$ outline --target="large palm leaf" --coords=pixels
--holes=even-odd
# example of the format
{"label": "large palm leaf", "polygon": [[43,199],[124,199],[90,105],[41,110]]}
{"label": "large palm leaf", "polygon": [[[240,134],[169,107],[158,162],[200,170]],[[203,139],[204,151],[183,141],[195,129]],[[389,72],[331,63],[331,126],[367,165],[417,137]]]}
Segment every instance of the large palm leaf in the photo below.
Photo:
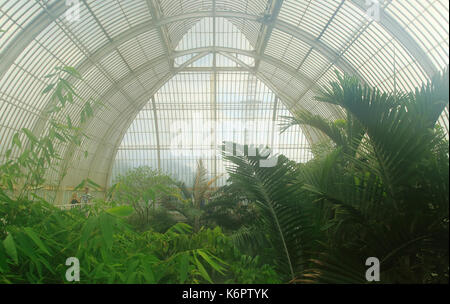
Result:
{"label": "large palm leaf", "polygon": [[289,128],[296,125],[303,126],[310,126],[320,131],[328,137],[336,146],[336,147],[344,149],[347,153],[351,153],[357,150],[364,136],[365,131],[360,123],[348,112],[346,114],[346,120],[340,119],[342,120],[331,121],[324,118],[322,116],[313,114],[305,109],[295,111],[294,116],[281,116],[282,122],[280,123],[281,129],[280,127],[281,134]]}
{"label": "large palm leaf", "polygon": [[[352,77],[339,77],[339,82],[332,84],[331,88],[319,96],[318,100],[342,106],[362,124],[367,135],[356,153],[339,157],[344,152],[336,151],[324,159],[307,165],[299,174],[307,190],[315,194],[317,200],[331,203],[336,211],[329,226],[330,237],[321,255],[313,261],[316,266],[304,272],[303,281],[343,283],[364,281],[364,273],[361,267],[365,258],[375,256],[381,260],[383,283],[439,281],[448,277],[448,142],[442,139],[441,133],[432,129],[440,113],[448,103],[448,71],[413,94],[396,95],[383,93],[375,89],[361,85]],[[342,263],[344,255],[347,262]],[[439,270],[442,265],[445,270]]]}
{"label": "large palm leaf", "polygon": [[284,156],[279,156],[276,167],[260,167],[259,162],[262,157],[236,156],[224,153],[224,158],[231,163],[227,167],[231,182],[239,187],[249,201],[257,206],[259,218],[255,226],[241,229],[240,233],[241,239],[249,239],[262,236],[272,247],[276,251],[275,258],[277,267],[280,273],[284,275],[286,280],[295,280],[303,268],[307,260],[306,256],[316,239],[309,211],[308,202],[302,200],[302,190],[295,182],[295,164],[291,162]]}
{"label": "large palm leaf", "polygon": [[[391,195],[396,195],[395,190],[399,186],[406,184],[415,177],[417,164],[428,155],[431,149],[436,143],[436,133],[429,128],[434,125],[437,119],[437,113],[441,113],[448,102],[448,70],[442,75],[434,78],[434,82],[424,86],[413,94],[398,94],[384,93],[367,85],[359,84],[355,78],[346,75],[342,77],[338,74],[339,81],[334,83],[320,95],[316,99],[320,101],[339,105],[344,108],[361,123],[367,134],[366,148],[360,151],[364,157],[372,161],[367,163],[372,165],[374,170],[380,174]],[[370,152],[364,154],[365,150]]]}

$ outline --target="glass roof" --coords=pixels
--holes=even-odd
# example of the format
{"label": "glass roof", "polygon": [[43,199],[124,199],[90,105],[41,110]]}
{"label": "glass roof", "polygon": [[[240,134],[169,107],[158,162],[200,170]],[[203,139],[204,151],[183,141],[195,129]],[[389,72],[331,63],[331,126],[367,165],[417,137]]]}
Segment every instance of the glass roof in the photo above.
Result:
{"label": "glass roof", "polygon": [[280,135],[278,128],[279,116],[285,116],[289,113],[274,93],[253,75],[246,71],[240,72],[181,72],[163,86],[138,114],[126,133],[118,150],[112,173],[112,180],[119,174],[123,174],[129,169],[139,166],[146,165],[165,172],[189,185],[193,185],[198,160],[201,158],[211,178],[218,175],[223,176],[215,184],[224,185],[226,178],[226,172],[221,158],[220,147],[223,142],[234,142],[242,145],[269,146],[274,153],[281,153],[298,162],[304,162],[312,158],[307,138],[297,126]]}
{"label": "glass roof", "polygon": [[[210,100],[222,98],[219,88],[240,97],[249,95],[239,78],[255,78],[260,87],[253,94],[269,94],[272,99],[264,100],[255,111],[260,111],[266,126],[274,118],[268,114],[277,100],[279,112],[304,108],[329,118],[338,118],[342,115],[339,109],[319,104],[312,99],[320,88],[335,78],[334,70],[353,74],[365,82],[385,90],[410,90],[449,65],[449,5],[447,0],[386,0],[382,1],[344,0],[313,1],[309,0],[87,0],[80,1],[19,0],[0,0],[0,50],[0,158],[4,157],[13,133],[25,126],[38,135],[46,130],[47,117],[43,114],[49,100],[40,93],[46,86],[44,76],[56,66],[65,65],[75,66],[86,80],[77,84],[83,96],[100,98],[107,106],[95,110],[95,116],[88,124],[85,131],[91,136],[79,149],[69,144],[57,147],[64,160],[61,165],[71,168],[61,186],[73,186],[87,176],[102,185],[107,185],[129,145],[128,136],[141,130],[148,133],[148,138],[161,137],[159,147],[153,142],[147,159],[155,159],[149,154],[159,151],[160,166],[164,167],[164,126],[173,119],[183,117],[182,101],[186,101],[186,91],[179,89],[201,77],[200,83],[213,83],[217,90],[202,102],[190,100],[193,105],[186,113],[201,114],[207,119],[212,111],[219,116],[213,117],[217,124],[220,113],[228,111]],[[280,151],[289,154],[289,145],[300,144],[307,149],[302,136],[311,144],[321,138],[321,134],[304,127],[298,138],[280,139]],[[224,106],[246,109],[247,103],[237,104],[236,98]],[[67,108],[67,113],[74,116],[82,110],[74,105]],[[448,130],[448,111],[444,112],[440,122]],[[308,153],[299,154],[291,156],[297,160],[307,159]],[[155,122],[160,120],[161,128],[150,131]],[[90,151],[88,159],[80,158],[85,150]],[[187,157],[175,158],[188,166]],[[57,181],[61,176],[56,173],[51,178]],[[208,77],[216,77],[215,81],[207,81]],[[197,94],[204,94],[200,87]]]}

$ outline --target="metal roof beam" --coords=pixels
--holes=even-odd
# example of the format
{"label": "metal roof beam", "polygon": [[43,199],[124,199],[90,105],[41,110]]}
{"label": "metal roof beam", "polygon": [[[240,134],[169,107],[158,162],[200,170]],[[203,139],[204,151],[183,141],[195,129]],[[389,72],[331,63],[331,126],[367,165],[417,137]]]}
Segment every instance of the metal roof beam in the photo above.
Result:
{"label": "metal roof beam", "polygon": [[[10,44],[4,49],[0,55],[0,79],[20,54],[29,44],[33,40],[48,26],[60,16],[63,15],[67,8],[64,1],[55,1],[46,7],[51,15],[43,11],[18,34]],[[262,22],[262,17],[240,12],[226,11],[203,11],[162,18],[156,21],[145,22],[126,31],[117,37],[114,37],[111,48],[115,47],[142,33],[146,32],[150,29],[160,27],[173,22],[194,18],[200,18],[209,17],[240,18],[258,22]],[[403,45],[425,70],[430,77],[436,73],[437,69],[434,65],[429,57],[408,32],[400,26],[396,20],[386,12],[382,11],[380,24],[389,32]],[[315,41],[315,37],[304,31],[292,25],[280,20],[275,20],[274,27],[314,47],[320,53],[331,61],[337,58],[339,58],[338,64],[342,70],[350,73],[354,70],[350,64],[340,57],[338,53],[320,41]],[[365,2],[362,0],[350,0],[354,5],[362,10],[366,10]],[[101,48],[96,54],[98,54],[97,58],[102,58],[101,54],[105,48]],[[106,45],[106,51],[110,47]]]}
{"label": "metal roof beam", "polygon": [[[383,9],[380,9],[380,18],[379,22],[387,32],[388,32],[409,52],[412,57],[416,59],[419,64],[430,78],[436,74],[438,70],[424,50],[422,49],[412,36],[408,33],[406,29],[401,26],[394,18]],[[367,11],[366,1],[362,0],[351,0],[351,3],[363,11]]]}
{"label": "metal roof beam", "polygon": [[23,28],[21,33],[16,36],[2,51],[0,54],[0,80],[4,74],[16,59],[41,32],[61,15],[65,12],[68,7],[66,6],[65,1],[54,1],[53,3],[47,6],[47,10],[51,12],[51,15],[44,10],[31,21],[28,25]]}
{"label": "metal roof beam", "polygon": [[[134,104],[138,104],[138,108],[133,107],[126,109],[125,112],[130,113],[128,116],[134,117],[133,114],[137,113],[141,109],[151,96],[155,94],[157,90],[161,87],[177,73],[185,68],[194,62],[200,59],[208,54],[207,52],[203,52],[194,56],[181,65],[181,66],[170,71],[164,76],[149,90],[145,90],[140,96],[140,97],[134,100]],[[112,138],[113,134],[119,131],[123,131],[115,129],[116,125],[121,123],[116,121],[115,123],[110,125],[110,126],[106,132],[104,138]],[[98,148],[89,167],[91,171],[95,171],[95,166],[97,155],[102,154]],[[113,95],[115,91],[110,89],[100,100],[107,100],[108,96]],[[137,77],[148,70],[142,67],[139,71],[134,71],[134,75]],[[122,87],[129,81],[129,77],[124,77],[122,81],[118,85]],[[122,115],[122,117],[126,117],[128,115]],[[86,128],[90,128],[87,125]]]}
{"label": "metal roof beam", "polygon": [[254,51],[248,51],[239,49],[224,47],[200,47],[202,48],[191,49],[182,51],[178,51],[174,52],[174,56],[181,56],[197,52],[202,52],[206,51],[208,52],[233,53],[239,54],[250,57],[254,58],[255,60],[264,61],[272,65],[281,69],[308,86],[314,87],[314,90],[318,88],[317,84],[307,76],[301,72],[296,70],[291,66],[271,56],[263,54],[263,55],[259,54]]}
{"label": "metal roof beam", "polygon": [[[109,53],[125,42],[130,40],[141,34],[153,29],[178,21],[194,18],[214,17],[237,18],[258,22],[262,22],[262,17],[245,13],[229,11],[201,11],[203,12],[188,13],[175,16],[165,17],[156,21],[148,21],[127,30],[113,39],[113,41],[102,47],[89,58],[84,61],[80,66],[90,65],[89,61],[97,62],[103,58]],[[339,57],[339,53],[320,41],[316,41],[315,37],[307,32],[281,20],[274,20],[274,28],[284,32],[312,46],[325,57],[332,61],[338,59],[337,64],[340,68],[348,73],[361,77],[345,59]],[[20,54],[23,49],[40,33],[36,30],[36,36],[23,32],[15,39],[20,39],[22,47],[18,47],[13,42],[0,56],[0,79],[7,70]],[[55,19],[49,17],[45,18],[41,17],[42,22],[34,25],[42,31]],[[65,10],[65,5],[59,5],[48,9],[53,15],[58,13],[62,14]]]}
{"label": "metal roof beam", "polygon": [[[170,38],[167,28],[166,24],[161,24],[156,27],[159,35],[162,42],[163,46],[170,68],[173,68],[174,64],[173,60],[171,58],[171,54],[173,50],[172,44]],[[150,13],[155,24],[158,24],[161,18],[162,14],[162,10],[159,4],[159,0],[147,0],[147,4],[149,8]]]}
{"label": "metal roof beam", "polygon": [[[257,72],[252,68],[233,56],[228,55],[231,60],[235,60],[239,64],[248,69],[248,72],[253,74],[258,78],[279,97],[283,100],[285,105],[289,107],[294,104],[294,101],[271,83],[265,76]],[[174,73],[169,73],[157,82],[150,91],[154,94],[161,87],[172,77],[177,73],[184,71],[189,64],[199,59],[200,58],[193,59],[183,67],[179,67]],[[118,121],[115,121],[116,124],[129,126],[131,124],[138,112],[133,108],[129,108],[125,111],[128,115],[121,115]],[[111,157],[108,157],[111,163],[110,163],[107,176],[105,180],[105,186],[111,173],[114,160],[114,156],[120,145],[122,139],[128,128],[124,128],[121,132],[121,136],[118,137],[117,141],[113,144],[114,148]],[[320,135],[307,128],[304,128],[305,135],[310,143],[312,143],[322,138]],[[148,99],[149,96],[145,93],[135,99],[135,103],[144,106]],[[112,135],[116,132],[112,124],[105,136],[112,139]],[[90,165],[91,168],[95,169],[95,167],[99,162],[93,161],[100,155],[96,155]],[[101,156],[104,157],[103,153]],[[201,55],[205,56],[206,54]]]}
{"label": "metal roof beam", "polygon": [[[274,27],[274,21],[277,19],[281,9],[282,3],[283,5],[283,0],[269,0],[268,5],[265,12],[261,22],[261,28],[259,32],[255,49],[257,54],[261,55],[264,54],[266,48]],[[255,63],[255,70],[259,69],[260,60],[258,59]]]}

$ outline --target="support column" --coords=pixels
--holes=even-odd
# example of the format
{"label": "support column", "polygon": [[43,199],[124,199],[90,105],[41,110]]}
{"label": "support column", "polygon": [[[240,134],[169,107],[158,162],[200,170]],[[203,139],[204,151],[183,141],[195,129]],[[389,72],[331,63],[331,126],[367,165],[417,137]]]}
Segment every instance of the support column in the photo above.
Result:
{"label": "support column", "polygon": [[151,99],[153,112],[154,118],[155,128],[156,134],[157,152],[158,169],[160,172],[161,168],[161,159],[160,154],[161,148],[160,144],[159,131],[159,127],[158,122],[156,105],[155,98],[153,95]]}

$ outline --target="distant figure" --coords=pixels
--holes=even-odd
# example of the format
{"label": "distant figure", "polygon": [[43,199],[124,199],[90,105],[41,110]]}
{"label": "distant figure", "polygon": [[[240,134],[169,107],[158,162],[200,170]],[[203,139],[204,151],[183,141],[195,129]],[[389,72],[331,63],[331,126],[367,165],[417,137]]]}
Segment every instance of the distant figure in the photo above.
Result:
{"label": "distant figure", "polygon": [[75,207],[73,205],[79,204],[79,202],[78,197],[76,192],[75,191],[72,195],[71,201],[70,204],[72,205],[71,208]]}
{"label": "distant figure", "polygon": [[90,203],[90,201],[92,197],[93,196],[89,194],[89,188],[87,187],[85,187],[85,191],[83,195],[82,193],[81,199],[81,203],[86,204]]}

